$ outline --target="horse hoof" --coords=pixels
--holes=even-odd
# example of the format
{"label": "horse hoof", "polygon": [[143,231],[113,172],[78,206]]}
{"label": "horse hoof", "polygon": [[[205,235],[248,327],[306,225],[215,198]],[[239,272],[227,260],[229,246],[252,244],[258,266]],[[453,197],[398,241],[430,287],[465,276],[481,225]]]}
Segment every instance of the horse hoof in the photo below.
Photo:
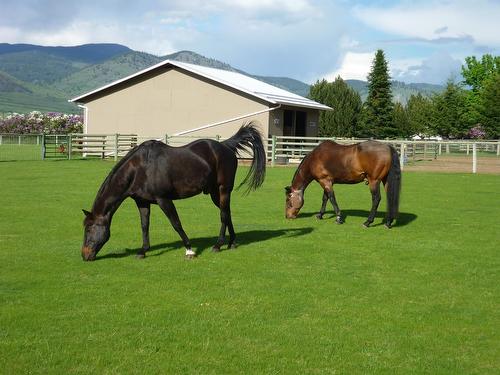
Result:
{"label": "horse hoof", "polygon": [[232,244],[228,246],[228,250],[233,250],[237,248],[237,244],[235,243]]}
{"label": "horse hoof", "polygon": [[322,220],[323,219],[323,215],[319,214],[317,214],[316,217],[317,219]]}
{"label": "horse hoof", "polygon": [[338,223],[339,225],[344,223],[344,220],[339,218],[337,218],[336,221],[337,225]]}
{"label": "horse hoof", "polygon": [[186,254],[185,257],[186,260],[191,260],[195,258],[197,256],[194,254]]}
{"label": "horse hoof", "polygon": [[392,227],[392,225],[388,223],[385,223],[384,225],[387,229],[391,229]]}
{"label": "horse hoof", "polygon": [[213,246],[212,248],[212,252],[219,252],[221,251],[220,247],[216,246]]}
{"label": "horse hoof", "polygon": [[136,255],[137,260],[138,259],[143,259],[145,258],[145,254],[139,253]]}
{"label": "horse hoof", "polygon": [[369,222],[366,222],[362,224],[364,228],[369,228],[370,224]]}

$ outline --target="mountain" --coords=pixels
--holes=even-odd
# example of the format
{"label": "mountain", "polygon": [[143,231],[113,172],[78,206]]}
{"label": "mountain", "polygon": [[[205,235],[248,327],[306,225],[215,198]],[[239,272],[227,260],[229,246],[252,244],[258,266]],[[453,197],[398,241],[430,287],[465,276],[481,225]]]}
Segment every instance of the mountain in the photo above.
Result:
{"label": "mountain", "polygon": [[[429,97],[444,90],[444,86],[424,83],[412,83],[408,84],[400,81],[392,81],[392,86],[393,100],[405,104],[412,95],[420,94],[423,96]],[[368,84],[366,81],[356,80],[346,80],[345,82],[351,87],[359,93],[363,101],[368,97]]]}
{"label": "mountain", "polygon": [[[103,86],[168,59],[183,62],[238,72],[303,96],[309,95],[309,84],[287,77],[274,77],[253,75],[237,69],[226,63],[188,51],[180,51],[166,56],[157,56],[142,52],[138,52],[118,44],[92,44],[70,47],[49,47],[26,44],[14,44],[0,43],[0,112],[27,112],[33,110],[79,113],[80,109],[73,103],[68,103],[68,99]],[[420,93],[427,95],[443,88],[434,85],[416,84],[409,85],[396,81],[393,85],[394,99],[404,102],[413,94]],[[366,82],[351,80],[345,81],[358,91],[364,99],[367,94]]]}
{"label": "mountain", "polygon": [[117,44],[109,44],[105,43],[97,44],[88,44],[79,46],[61,47],[42,46],[27,44],[16,44],[0,43],[0,55],[24,52],[31,52],[35,51],[43,53],[47,55],[55,56],[72,61],[77,61],[89,64],[93,64],[100,63],[114,56],[132,51],[130,48]]}

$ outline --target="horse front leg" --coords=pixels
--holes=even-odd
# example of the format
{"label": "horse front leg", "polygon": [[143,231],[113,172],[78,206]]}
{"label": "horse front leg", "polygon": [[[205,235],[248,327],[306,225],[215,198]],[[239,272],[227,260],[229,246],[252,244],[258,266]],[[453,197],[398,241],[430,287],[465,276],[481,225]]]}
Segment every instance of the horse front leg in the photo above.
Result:
{"label": "horse front leg", "polygon": [[328,194],[326,190],[324,190],[322,200],[322,205],[319,212],[316,216],[317,218],[321,220],[326,210],[326,206],[328,201]]}
{"label": "horse front leg", "polygon": [[175,207],[171,200],[164,199],[160,199],[158,202],[159,206],[168,218],[174,230],[178,233],[181,238],[186,249],[185,255],[186,259],[191,259],[196,257],[196,253],[192,250],[190,242],[186,234],[183,229]]}
{"label": "horse front leg", "polygon": [[371,180],[373,181],[369,181],[369,185],[372,197],[372,205],[370,213],[367,219],[363,224],[365,227],[369,227],[372,222],[373,222],[381,199],[380,188],[380,181],[376,180]]}
{"label": "horse front leg", "polygon": [[[327,197],[330,201],[334,209],[336,216],[336,223],[339,224],[343,224],[344,222],[343,218],[342,218],[340,209],[337,203],[333,189],[333,181],[327,179],[323,179],[323,180],[318,181],[323,188],[324,190],[324,195],[326,194]],[[326,205],[326,201],[322,204]]]}
{"label": "horse front leg", "polygon": [[150,203],[141,201],[136,199],[136,204],[139,210],[141,222],[142,236],[143,242],[142,249],[138,251],[136,256],[141,259],[145,257],[145,253],[150,249],[149,230],[150,216]]}
{"label": "horse front leg", "polygon": [[328,192],[328,196],[333,207],[336,215],[336,223],[338,224],[342,224],[344,223],[344,219],[342,217],[340,209],[337,203],[333,189]]}

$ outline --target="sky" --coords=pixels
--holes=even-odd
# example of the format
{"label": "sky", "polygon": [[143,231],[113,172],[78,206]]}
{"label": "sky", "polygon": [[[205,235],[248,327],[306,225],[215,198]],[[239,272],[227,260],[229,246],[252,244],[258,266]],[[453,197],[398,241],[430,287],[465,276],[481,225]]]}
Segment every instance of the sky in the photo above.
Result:
{"label": "sky", "polygon": [[71,0],[0,0],[0,43],[26,43],[50,46],[69,46],[90,43],[119,43],[136,50],[162,56],[182,50],[189,50],[224,62],[249,73],[267,76],[284,76],[311,83],[324,78],[330,81],[339,75],[344,79],[366,79],[376,51],[382,48],[389,64],[390,74],[393,79],[409,83],[416,82],[442,84],[450,79],[461,80],[460,70],[466,56],[500,55],[500,0],[422,0],[338,1],[316,0],[101,0],[75,1]]}

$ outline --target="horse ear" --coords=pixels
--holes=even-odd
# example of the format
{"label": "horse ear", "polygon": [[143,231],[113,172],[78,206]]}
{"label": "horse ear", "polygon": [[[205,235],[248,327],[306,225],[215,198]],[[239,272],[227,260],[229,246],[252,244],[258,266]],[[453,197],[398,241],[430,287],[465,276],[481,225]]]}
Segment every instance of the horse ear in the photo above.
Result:
{"label": "horse ear", "polygon": [[291,186],[286,186],[285,189],[286,193],[289,194],[291,193]]}
{"label": "horse ear", "polygon": [[86,217],[90,216],[91,214],[92,213],[84,209],[82,209],[82,210]]}

